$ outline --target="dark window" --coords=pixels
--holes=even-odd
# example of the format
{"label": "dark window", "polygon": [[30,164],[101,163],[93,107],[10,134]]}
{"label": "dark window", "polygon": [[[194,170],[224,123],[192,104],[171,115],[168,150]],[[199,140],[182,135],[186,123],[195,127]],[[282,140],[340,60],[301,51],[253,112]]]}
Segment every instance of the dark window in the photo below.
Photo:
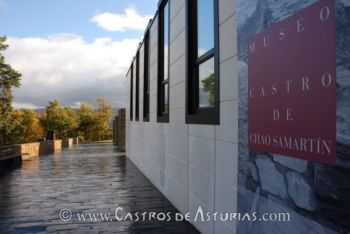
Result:
{"label": "dark window", "polygon": [[160,7],[159,16],[159,42],[158,59],[159,57],[158,64],[158,98],[157,102],[158,104],[157,113],[158,119],[157,117],[158,122],[169,122],[169,44],[170,46],[169,39],[169,33],[170,35],[169,28],[170,23],[169,16],[170,18],[169,11],[169,1],[164,1]]}
{"label": "dark window", "polygon": [[149,73],[149,32],[147,32],[145,36],[144,45],[144,74],[143,72],[144,77],[144,81],[143,98],[143,118],[145,122],[148,122],[149,120],[149,102],[150,92]]}
{"label": "dark window", "polygon": [[130,71],[130,119],[132,122],[133,118],[133,65],[132,63],[129,73]]}
{"label": "dark window", "polygon": [[187,63],[187,77],[186,100],[186,123],[201,124],[219,124],[219,80],[218,57],[219,53],[218,42],[218,0],[188,0],[187,15],[187,52],[188,56]]}
{"label": "dark window", "polygon": [[139,121],[139,52],[137,52],[136,57],[134,64],[136,69],[134,69],[135,73],[136,81],[136,85],[135,89],[136,93],[135,99],[135,120],[138,121]]}

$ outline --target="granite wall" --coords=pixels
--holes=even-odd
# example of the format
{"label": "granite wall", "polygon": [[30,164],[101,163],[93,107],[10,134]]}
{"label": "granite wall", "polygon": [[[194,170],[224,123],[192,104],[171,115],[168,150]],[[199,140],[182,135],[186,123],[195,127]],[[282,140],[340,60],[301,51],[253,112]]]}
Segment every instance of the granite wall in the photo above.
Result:
{"label": "granite wall", "polygon": [[60,140],[46,141],[30,143],[14,145],[0,148],[0,161],[2,158],[6,158],[14,156],[20,156],[22,160],[27,160],[31,158],[32,157],[34,157],[42,155],[52,154],[61,150],[62,148],[66,148],[70,147],[74,144],[78,144],[78,139],[76,138],[66,138],[68,139]]}
{"label": "granite wall", "polygon": [[22,160],[26,160],[30,158],[35,156],[39,156],[41,152],[42,154],[45,152],[52,151],[51,147],[52,147],[50,142],[41,143],[37,142],[33,143],[22,144],[15,146],[18,152],[18,155],[22,155]]}
{"label": "granite wall", "polygon": [[253,152],[248,149],[247,103],[248,85],[247,40],[256,34],[266,29],[274,23],[283,20],[317,1],[313,0],[237,0],[238,53],[239,83],[239,141],[238,212],[257,212],[261,214],[267,212],[290,212],[290,222],[237,222],[237,233],[350,233],[350,62],[350,0],[338,0],[334,1],[336,12],[336,55],[337,111],[336,115],[337,121],[337,158],[336,165],[331,166],[280,155],[261,152]]}
{"label": "granite wall", "polygon": [[62,148],[68,148],[72,147],[74,142],[73,143],[73,138],[66,138],[62,140]]}
{"label": "granite wall", "polygon": [[49,154],[51,154],[61,150],[62,146],[62,140],[55,140],[53,141],[47,141],[31,143],[17,145],[16,147],[19,149],[19,154],[22,155],[22,160],[26,160],[31,158],[32,157]]}
{"label": "granite wall", "polygon": [[118,145],[118,116],[115,116],[114,120],[113,121],[113,143],[116,145]]}
{"label": "granite wall", "polygon": [[126,137],[126,116],[126,110],[124,109],[120,109],[118,115],[117,122],[118,120],[117,127],[117,138],[116,136],[117,140],[118,150],[121,152],[125,152],[126,143],[125,145]]}
{"label": "granite wall", "polygon": [[79,138],[78,137],[74,137],[73,140],[73,145],[79,144]]}

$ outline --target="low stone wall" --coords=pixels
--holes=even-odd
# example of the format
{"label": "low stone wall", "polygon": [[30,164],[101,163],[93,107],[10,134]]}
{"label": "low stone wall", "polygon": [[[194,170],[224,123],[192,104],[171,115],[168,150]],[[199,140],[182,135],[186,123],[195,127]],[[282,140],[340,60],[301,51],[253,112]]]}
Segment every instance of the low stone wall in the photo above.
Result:
{"label": "low stone wall", "polygon": [[47,141],[31,143],[16,145],[20,147],[20,149],[19,154],[22,155],[22,160],[25,160],[35,156],[45,155],[47,154],[51,154],[61,150],[62,146],[62,140],[55,140],[53,141]]}
{"label": "low stone wall", "polygon": [[75,145],[79,143],[79,139],[80,138],[76,137],[74,138],[73,139],[73,144]]}
{"label": "low stone wall", "polygon": [[125,116],[126,112],[125,109],[120,109],[118,112],[118,116],[115,116],[115,118],[113,121],[113,142],[117,147],[118,145],[118,150],[121,152],[125,152],[125,137],[126,133],[125,126],[126,117]]}
{"label": "low stone wall", "polygon": [[126,122],[125,124],[126,118],[126,110],[124,109],[120,109],[119,111],[117,127],[117,140],[118,150],[122,152],[125,152],[125,142],[126,128],[125,130]]}
{"label": "low stone wall", "polygon": [[54,146],[53,144],[53,150],[54,152],[58,151],[62,149],[62,140],[54,140],[53,142]]}
{"label": "low stone wall", "polygon": [[118,116],[115,116],[115,119],[113,121],[113,143],[116,145],[118,145]]}
{"label": "low stone wall", "polygon": [[60,140],[46,141],[30,143],[14,145],[0,148],[0,160],[6,158],[20,156],[22,160],[26,160],[32,157],[43,155],[52,154],[59,151],[63,148],[71,147],[74,144],[78,144],[78,139],[76,138],[66,138],[68,139]]}
{"label": "low stone wall", "polygon": [[73,138],[66,138],[62,140],[62,148],[69,148],[73,146]]}
{"label": "low stone wall", "polygon": [[[26,160],[32,157],[37,156],[40,154],[40,150],[42,150],[42,147],[48,148],[49,147],[45,147],[44,144],[49,144],[47,143],[36,142],[34,143],[30,143],[14,146],[17,147],[18,155],[21,155],[22,159],[22,160]],[[46,149],[45,150],[46,152]]]}

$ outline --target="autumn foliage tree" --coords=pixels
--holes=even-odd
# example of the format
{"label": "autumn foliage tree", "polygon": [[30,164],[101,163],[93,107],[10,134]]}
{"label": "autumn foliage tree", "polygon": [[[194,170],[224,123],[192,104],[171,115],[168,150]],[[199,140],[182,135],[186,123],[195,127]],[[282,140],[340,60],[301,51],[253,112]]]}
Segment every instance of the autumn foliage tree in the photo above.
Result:
{"label": "autumn foliage tree", "polygon": [[11,119],[10,114],[13,110],[11,105],[13,97],[12,92],[12,87],[20,87],[20,80],[21,74],[15,70],[8,64],[5,62],[5,58],[2,53],[4,51],[9,47],[6,43],[6,37],[0,36],[0,145],[8,144],[7,140],[12,131],[16,131],[13,128],[14,126],[10,124]]}
{"label": "autumn foliage tree", "polygon": [[109,105],[107,103],[104,99],[98,97],[97,101],[98,107],[94,114],[95,116],[95,123],[93,128],[92,129],[92,133],[96,134],[95,137],[92,137],[92,140],[101,140],[110,139],[112,136],[112,130],[110,125],[109,122],[111,119],[113,114],[112,107]]}
{"label": "autumn foliage tree", "polygon": [[89,141],[98,141],[102,140],[111,139],[112,135],[112,130],[110,125],[110,121],[112,117],[113,113],[112,108],[104,99],[98,97],[97,101],[98,107],[94,112],[91,107],[87,104],[82,104],[77,112],[78,117],[80,120],[79,130],[82,140]]}
{"label": "autumn foliage tree", "polygon": [[81,141],[89,141],[87,142],[106,140],[111,139],[112,135],[112,129],[110,123],[113,113],[112,108],[104,99],[100,98],[96,100],[98,105],[96,109],[90,103],[83,103],[75,110],[70,107],[62,107],[57,100],[51,101],[48,104],[45,109],[45,113],[41,113],[26,109],[22,110],[12,110],[9,114],[7,125],[10,126],[11,131],[4,136],[6,145],[15,144],[34,142],[44,139],[47,131],[54,131],[57,139],[79,137]]}
{"label": "autumn foliage tree", "polygon": [[44,115],[31,110],[13,110],[12,105],[13,98],[12,89],[20,86],[20,80],[21,74],[15,70],[8,64],[5,63],[5,59],[2,52],[7,49],[6,37],[0,37],[0,146],[5,145],[32,142],[45,138],[46,132],[50,131],[54,131],[57,138],[79,137],[84,141],[97,141],[110,139],[112,135],[112,130],[110,125],[110,121],[113,115],[112,108],[102,97],[96,100],[98,106],[95,110],[93,106],[87,103],[83,103],[79,106],[78,110],[74,110],[70,107],[62,107],[57,100],[50,101],[45,109]]}
{"label": "autumn foliage tree", "polygon": [[43,117],[41,122],[46,132],[50,131],[54,131],[57,137],[62,139],[63,138],[74,137],[76,134],[77,123],[75,115],[71,107],[61,107],[59,102],[56,100],[52,101],[50,101],[48,106],[46,106],[46,109],[44,117]]}
{"label": "autumn foliage tree", "polygon": [[110,123],[113,114],[112,107],[103,99],[98,97],[97,102],[98,106],[95,110],[93,106],[87,103],[82,103],[76,111],[69,107],[61,107],[57,100],[51,101],[47,107],[44,117],[42,119],[42,125],[46,131],[54,131],[57,138],[78,137],[83,141],[97,141],[110,139],[112,134]]}
{"label": "autumn foliage tree", "polygon": [[24,110],[15,110],[10,113],[9,124],[11,127],[11,134],[8,134],[6,138],[7,143],[10,144],[23,143],[39,141],[39,140],[44,138],[44,130],[40,122],[41,115],[38,113],[31,110],[26,109]]}
{"label": "autumn foliage tree", "polygon": [[81,103],[76,113],[77,117],[78,124],[78,128],[77,130],[78,134],[83,141],[88,138],[86,135],[89,130],[94,124],[95,120],[93,110],[93,106],[87,103]]}

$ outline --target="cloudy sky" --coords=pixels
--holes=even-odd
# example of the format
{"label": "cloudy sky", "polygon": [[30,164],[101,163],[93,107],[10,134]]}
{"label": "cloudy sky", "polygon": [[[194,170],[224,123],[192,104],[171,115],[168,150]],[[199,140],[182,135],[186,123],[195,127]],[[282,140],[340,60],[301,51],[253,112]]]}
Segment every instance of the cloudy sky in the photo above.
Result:
{"label": "cloudy sky", "polygon": [[115,107],[125,106],[127,94],[127,82],[125,75],[138,44],[142,39],[146,26],[155,13],[158,0],[39,0],[0,0],[0,35],[5,35],[8,39],[9,48],[5,53],[6,61],[22,74],[22,84],[20,88],[14,90],[14,108],[33,108],[44,107],[49,100],[57,99],[64,105],[76,106],[81,102],[87,102],[94,103],[97,97],[103,97]]}

